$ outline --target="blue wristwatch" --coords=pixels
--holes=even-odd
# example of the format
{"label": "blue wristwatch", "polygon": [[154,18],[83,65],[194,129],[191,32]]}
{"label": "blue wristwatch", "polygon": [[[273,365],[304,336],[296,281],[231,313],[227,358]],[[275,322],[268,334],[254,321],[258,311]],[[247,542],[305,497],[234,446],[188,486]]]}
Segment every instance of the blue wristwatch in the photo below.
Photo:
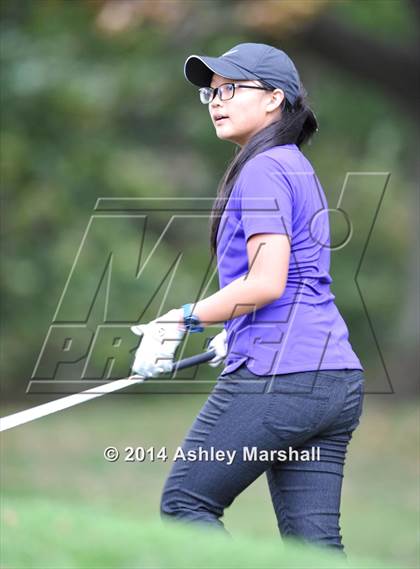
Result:
{"label": "blue wristwatch", "polygon": [[182,306],[184,317],[184,325],[186,330],[192,333],[201,332],[205,329],[201,325],[200,319],[192,313],[193,308],[194,304],[189,303]]}

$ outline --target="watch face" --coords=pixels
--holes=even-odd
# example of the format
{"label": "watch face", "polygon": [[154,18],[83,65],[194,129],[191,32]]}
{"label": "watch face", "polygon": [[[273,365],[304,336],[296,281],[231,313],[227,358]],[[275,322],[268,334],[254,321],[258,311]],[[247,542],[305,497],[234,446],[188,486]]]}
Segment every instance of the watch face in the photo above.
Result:
{"label": "watch face", "polygon": [[184,323],[187,330],[191,332],[199,332],[203,331],[203,329],[200,324],[201,324],[199,318],[193,315],[191,315],[191,316],[184,319]]}

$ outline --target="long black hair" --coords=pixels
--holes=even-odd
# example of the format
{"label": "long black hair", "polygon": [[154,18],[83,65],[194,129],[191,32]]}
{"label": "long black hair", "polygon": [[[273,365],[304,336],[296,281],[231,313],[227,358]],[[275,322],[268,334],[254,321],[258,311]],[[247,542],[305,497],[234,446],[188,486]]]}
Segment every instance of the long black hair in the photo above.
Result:
{"label": "long black hair", "polygon": [[[301,83],[300,94],[292,106],[286,98],[282,101],[280,119],[273,122],[253,135],[242,148],[238,147],[219,184],[217,191],[217,196],[213,205],[210,220],[210,246],[212,254],[216,256],[217,233],[223,212],[234,185],[245,163],[258,154],[272,147],[288,144],[296,144],[299,148],[310,140],[312,136],[318,129],[317,119],[306,101],[307,93]],[[272,87],[260,81],[262,85],[274,91]]]}

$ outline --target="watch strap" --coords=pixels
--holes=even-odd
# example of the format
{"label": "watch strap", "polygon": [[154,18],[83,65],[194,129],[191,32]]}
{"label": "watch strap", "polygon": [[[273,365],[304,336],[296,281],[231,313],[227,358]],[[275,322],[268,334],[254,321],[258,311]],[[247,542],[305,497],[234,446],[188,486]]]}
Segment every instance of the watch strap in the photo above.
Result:
{"label": "watch strap", "polygon": [[186,330],[192,333],[202,332],[205,328],[201,326],[201,322],[198,316],[197,316],[192,313],[194,305],[190,303],[187,303],[182,306],[184,318],[184,326]]}

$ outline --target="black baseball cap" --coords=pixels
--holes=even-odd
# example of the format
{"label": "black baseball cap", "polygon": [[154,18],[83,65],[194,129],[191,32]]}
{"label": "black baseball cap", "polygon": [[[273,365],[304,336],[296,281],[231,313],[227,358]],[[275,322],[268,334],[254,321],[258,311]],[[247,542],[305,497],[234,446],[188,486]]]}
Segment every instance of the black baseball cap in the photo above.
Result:
{"label": "black baseball cap", "polygon": [[184,63],[184,74],[187,80],[199,87],[209,87],[214,73],[233,80],[260,80],[274,88],[280,88],[284,91],[286,99],[293,105],[300,92],[300,80],[296,67],[288,55],[283,51],[272,46],[259,43],[240,43],[218,57],[212,57],[201,55],[190,55]]}

